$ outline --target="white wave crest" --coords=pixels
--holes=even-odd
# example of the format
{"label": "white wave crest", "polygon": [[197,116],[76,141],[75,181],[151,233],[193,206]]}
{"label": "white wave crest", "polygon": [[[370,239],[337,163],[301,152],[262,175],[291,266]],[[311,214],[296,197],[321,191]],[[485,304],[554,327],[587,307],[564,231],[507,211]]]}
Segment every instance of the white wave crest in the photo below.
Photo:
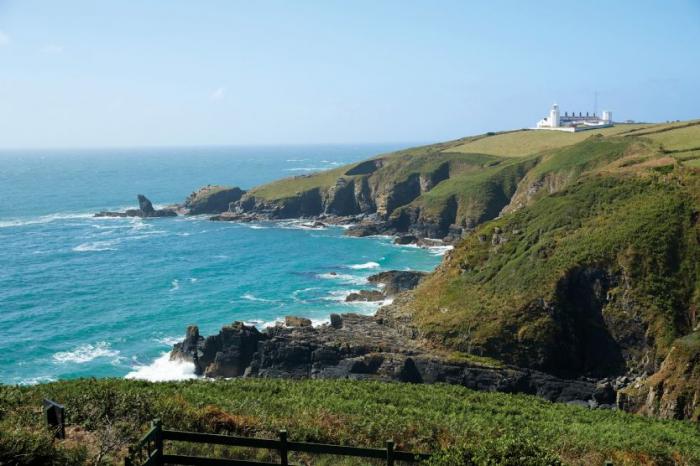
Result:
{"label": "white wave crest", "polygon": [[171,292],[179,290],[180,288],[179,280],[178,279],[174,279],[171,283],[171,288],[168,290]]}
{"label": "white wave crest", "polygon": [[257,297],[251,293],[246,293],[241,296],[242,298],[250,301],[261,302],[277,302],[274,300],[272,300],[264,298]]}
{"label": "white wave crest", "polygon": [[90,344],[81,345],[71,351],[58,352],[53,355],[53,360],[58,363],[72,363],[81,364],[86,363],[98,358],[109,357],[113,358],[113,362],[118,362],[120,358],[118,350],[114,350],[110,348],[110,344],[106,342],[99,342],[94,345]]}
{"label": "white wave crest", "polygon": [[376,262],[371,261],[366,263],[360,264],[356,264],[348,266],[349,268],[358,270],[365,269],[372,269],[379,268],[380,264]]}
{"label": "white wave crest", "polygon": [[171,347],[175,344],[180,342],[182,339],[181,337],[171,336],[165,336],[167,337],[163,337],[154,339],[157,343],[167,346]]}
{"label": "white wave crest", "polygon": [[42,383],[47,383],[56,381],[57,379],[53,377],[49,376],[38,376],[36,377],[32,377],[25,379],[21,379],[18,383],[18,385],[34,385]]}
{"label": "white wave crest", "polygon": [[452,245],[447,245],[445,246],[432,246],[428,247],[428,250],[433,254],[437,256],[442,256],[446,254],[446,253],[454,248]]}
{"label": "white wave crest", "polygon": [[183,361],[171,361],[169,353],[164,353],[149,365],[136,366],[134,370],[128,373],[124,378],[144,380],[155,382],[160,381],[171,381],[184,380],[196,378],[194,364]]}
{"label": "white wave crest", "polygon": [[114,251],[118,249],[115,246],[121,241],[117,240],[107,240],[103,241],[96,241],[83,243],[71,249],[75,252],[89,252],[110,251]]}
{"label": "white wave crest", "polygon": [[318,278],[330,280],[335,280],[339,281],[343,283],[361,285],[368,283],[367,278],[365,277],[361,277],[348,274],[336,273],[324,273],[316,275]]}
{"label": "white wave crest", "polygon": [[334,290],[329,292],[327,297],[322,298],[326,300],[333,301],[344,302],[348,295],[361,291],[357,289],[349,289],[347,290]]}
{"label": "white wave crest", "polygon": [[58,220],[77,219],[92,218],[93,214],[87,213],[56,213],[37,217],[27,218],[19,218],[0,220],[0,228],[17,227],[30,225],[50,223]]}

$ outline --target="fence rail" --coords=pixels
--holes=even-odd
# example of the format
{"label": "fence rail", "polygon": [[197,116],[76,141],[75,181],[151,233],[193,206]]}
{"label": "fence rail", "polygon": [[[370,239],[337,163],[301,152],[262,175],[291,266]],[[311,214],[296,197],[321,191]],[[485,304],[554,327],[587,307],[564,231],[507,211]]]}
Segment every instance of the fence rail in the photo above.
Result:
{"label": "fence rail", "polygon": [[[365,448],[305,442],[291,442],[287,440],[287,432],[283,430],[279,431],[279,439],[265,439],[204,433],[187,432],[163,429],[160,420],[154,420],[150,430],[129,450],[129,454],[125,459],[125,466],[158,466],[166,464],[189,465],[240,466],[244,465],[255,466],[289,466],[289,452],[298,452],[370,458],[384,460],[388,466],[393,466],[395,461],[416,462],[427,459],[430,455],[394,450],[394,440],[386,441],[386,448]],[[164,441],[174,441],[276,450],[281,458],[279,463],[249,461],[249,460],[222,459],[194,456],[168,454],[164,452]]]}

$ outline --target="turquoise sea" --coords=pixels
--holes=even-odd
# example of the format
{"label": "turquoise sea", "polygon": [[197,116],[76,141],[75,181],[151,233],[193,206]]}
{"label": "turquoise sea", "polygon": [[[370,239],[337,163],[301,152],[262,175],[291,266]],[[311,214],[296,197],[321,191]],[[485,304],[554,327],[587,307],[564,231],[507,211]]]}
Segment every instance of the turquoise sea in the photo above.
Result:
{"label": "turquoise sea", "polygon": [[375,312],[376,304],[352,304],[342,301],[349,291],[369,287],[365,277],[382,270],[397,269],[431,270],[439,263],[442,251],[392,245],[390,238],[352,238],[343,236],[342,228],[308,229],[296,222],[241,224],[209,221],[206,217],[147,219],[92,218],[93,211],[134,207],[136,194],[146,194],[157,206],[181,201],[192,191],[205,184],[226,184],[248,188],[266,181],[330,168],[402,147],[398,145],[329,146],[211,147],[107,150],[0,151],[0,382],[22,384],[86,376],[125,376],[159,380],[192,377],[192,367],[169,362],[166,353],[189,324],[198,324],[203,335],[215,332],[223,325],[239,319],[262,327],[287,315],[305,315],[320,324],[333,312]]}

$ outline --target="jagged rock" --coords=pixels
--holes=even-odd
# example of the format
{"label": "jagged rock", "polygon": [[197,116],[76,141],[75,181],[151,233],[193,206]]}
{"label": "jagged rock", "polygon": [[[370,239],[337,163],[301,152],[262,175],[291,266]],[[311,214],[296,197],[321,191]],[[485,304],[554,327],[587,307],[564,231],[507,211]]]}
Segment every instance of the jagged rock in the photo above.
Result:
{"label": "jagged rock", "polygon": [[356,225],[351,227],[346,230],[345,235],[350,236],[359,237],[363,237],[377,235],[382,234],[382,230],[381,227],[375,224],[363,224],[361,225]]}
{"label": "jagged rock", "polygon": [[611,403],[606,394],[594,382],[558,378],[541,372],[505,366],[490,365],[464,358],[457,360],[448,358],[422,345],[421,341],[406,337],[399,329],[386,325],[382,319],[354,314],[331,317],[332,324],[318,327],[270,327],[262,332],[238,322],[223,328],[218,334],[202,339],[195,327],[189,327],[184,341],[175,345],[170,358],[194,361],[193,355],[198,355],[199,373],[207,377],[235,377],[239,376],[287,378],[336,378],[389,380],[415,383],[452,383],[479,390],[535,394],[552,401],[593,400],[598,404]]}
{"label": "jagged rock", "polygon": [[236,322],[229,326],[224,326],[218,334],[203,338],[199,335],[198,326],[188,326],[186,338],[183,342],[175,344],[170,356],[171,360],[179,360],[192,361],[195,365],[195,373],[209,377],[229,377],[242,376],[251,362],[259,341],[264,337],[254,326],[247,326],[240,322]]}
{"label": "jagged rock", "polygon": [[412,235],[400,235],[394,239],[394,243],[400,245],[406,245],[416,243],[418,242],[418,238],[416,236]]}
{"label": "jagged rock", "polygon": [[393,270],[391,271],[382,272],[368,277],[370,283],[383,285],[383,291],[386,296],[390,296],[415,288],[428,274],[424,272],[410,271],[403,271]]}
{"label": "jagged rock", "polygon": [[343,322],[342,317],[338,314],[334,313],[330,314],[330,323],[331,327],[338,329],[342,328],[343,324]]}
{"label": "jagged rock", "polygon": [[355,292],[351,293],[346,297],[345,302],[352,302],[365,301],[369,302],[376,301],[382,301],[385,297],[383,293],[379,291],[375,290],[360,290],[359,292]]}
{"label": "jagged rock", "polygon": [[293,316],[285,316],[285,325],[288,327],[308,327],[312,325],[312,321],[308,318]]}
{"label": "jagged rock", "polygon": [[177,212],[171,208],[160,209],[156,210],[149,199],[145,196],[138,193],[137,198],[139,205],[139,209],[128,209],[122,212],[108,211],[104,211],[94,214],[95,217],[140,217],[144,218],[163,217],[168,217],[177,216]]}

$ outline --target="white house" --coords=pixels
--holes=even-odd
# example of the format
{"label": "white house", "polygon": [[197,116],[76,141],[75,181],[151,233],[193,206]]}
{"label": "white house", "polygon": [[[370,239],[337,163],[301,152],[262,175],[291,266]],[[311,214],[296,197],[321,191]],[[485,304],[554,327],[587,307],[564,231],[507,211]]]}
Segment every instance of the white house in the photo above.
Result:
{"label": "white house", "polygon": [[538,122],[535,129],[546,130],[553,130],[573,132],[613,126],[612,115],[611,111],[603,111],[602,116],[598,117],[594,112],[591,116],[587,111],[585,115],[581,112],[577,115],[573,111],[570,116],[567,111],[562,116],[560,112],[559,107],[555,102],[552,106],[548,115]]}

